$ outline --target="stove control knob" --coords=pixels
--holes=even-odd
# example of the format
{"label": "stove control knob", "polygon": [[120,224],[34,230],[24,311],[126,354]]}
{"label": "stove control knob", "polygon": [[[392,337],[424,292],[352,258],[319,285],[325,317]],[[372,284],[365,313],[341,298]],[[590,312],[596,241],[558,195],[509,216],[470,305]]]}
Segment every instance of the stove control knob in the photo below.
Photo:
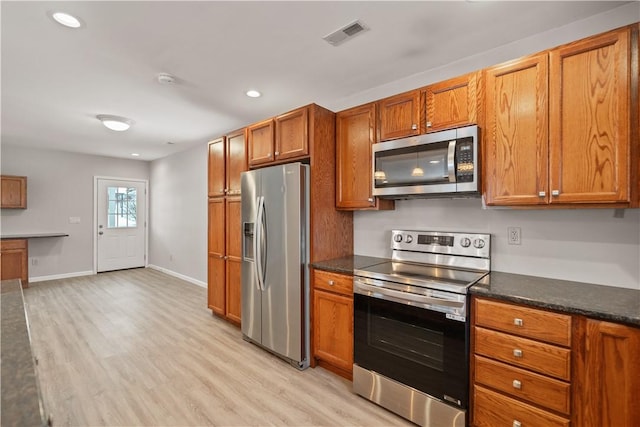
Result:
{"label": "stove control knob", "polygon": [[466,248],[470,246],[471,244],[471,240],[467,237],[465,237],[460,240],[460,242],[461,246]]}
{"label": "stove control knob", "polygon": [[401,234],[396,234],[393,238],[394,241],[398,243],[402,242],[403,239]]}
{"label": "stove control knob", "polygon": [[485,245],[485,241],[482,239],[475,239],[473,243],[475,248],[480,249],[484,247]]}
{"label": "stove control knob", "polygon": [[406,235],[405,238],[406,243],[410,243],[414,240],[413,239],[412,235]]}

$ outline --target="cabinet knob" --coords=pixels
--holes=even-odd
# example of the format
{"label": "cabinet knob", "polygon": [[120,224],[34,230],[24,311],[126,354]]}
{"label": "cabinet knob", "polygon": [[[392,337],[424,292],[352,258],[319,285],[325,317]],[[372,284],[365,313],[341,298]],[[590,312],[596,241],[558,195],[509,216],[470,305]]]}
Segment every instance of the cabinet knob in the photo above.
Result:
{"label": "cabinet knob", "polygon": [[514,318],[513,323],[516,326],[523,326],[523,320],[519,318]]}
{"label": "cabinet knob", "polygon": [[418,128],[417,124],[412,124],[411,129],[413,130],[417,130]]}
{"label": "cabinet knob", "polygon": [[522,427],[522,425],[520,421],[516,420],[514,420],[513,423],[512,427]]}
{"label": "cabinet knob", "polygon": [[275,154],[275,156],[279,156],[280,153],[277,151],[273,154]]}
{"label": "cabinet knob", "polygon": [[523,354],[522,350],[520,349],[514,349],[513,352],[513,356],[517,358],[522,358]]}
{"label": "cabinet knob", "polygon": [[369,203],[373,203],[374,201],[374,199],[373,198],[369,198],[367,199]]}
{"label": "cabinet knob", "polygon": [[432,122],[428,121],[427,120],[426,125],[428,128],[432,127]]}
{"label": "cabinet knob", "polygon": [[335,285],[335,284],[334,280],[328,280],[328,284],[331,286]]}
{"label": "cabinet knob", "polygon": [[544,197],[546,196],[546,192],[544,191],[540,191],[538,194],[539,197]]}
{"label": "cabinet knob", "polygon": [[229,191],[228,189],[224,189],[224,193],[226,194],[230,192]]}
{"label": "cabinet knob", "polygon": [[559,196],[560,192],[559,190],[552,190],[552,196]]}
{"label": "cabinet knob", "polygon": [[513,380],[512,384],[514,388],[520,390],[522,385],[520,381],[518,380]]}

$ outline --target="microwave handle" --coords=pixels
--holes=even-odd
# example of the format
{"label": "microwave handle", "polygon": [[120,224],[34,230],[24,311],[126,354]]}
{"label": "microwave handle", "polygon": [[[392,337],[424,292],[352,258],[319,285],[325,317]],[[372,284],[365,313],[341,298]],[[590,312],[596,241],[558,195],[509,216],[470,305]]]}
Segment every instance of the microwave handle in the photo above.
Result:
{"label": "microwave handle", "polygon": [[456,140],[449,141],[448,150],[447,160],[448,170],[448,174],[449,182],[454,183],[456,182],[455,167],[455,160]]}

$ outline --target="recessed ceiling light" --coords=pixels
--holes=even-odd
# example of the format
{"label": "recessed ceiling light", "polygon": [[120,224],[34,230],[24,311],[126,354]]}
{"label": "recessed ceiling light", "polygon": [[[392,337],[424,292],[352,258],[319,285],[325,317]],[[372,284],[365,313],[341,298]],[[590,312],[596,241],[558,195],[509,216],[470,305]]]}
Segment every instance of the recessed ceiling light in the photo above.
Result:
{"label": "recessed ceiling light", "polygon": [[138,153],[131,153],[131,156],[135,157],[139,157],[141,155]]}
{"label": "recessed ceiling light", "polygon": [[165,85],[171,85],[175,83],[176,82],[176,78],[174,76],[167,73],[161,73],[156,76],[158,83]]}
{"label": "recessed ceiling light", "polygon": [[248,90],[246,93],[247,96],[253,98],[257,98],[261,96],[262,95],[259,91],[255,90],[251,89],[253,90]]}
{"label": "recessed ceiling light", "polygon": [[73,28],[78,28],[82,25],[79,19],[69,14],[62,12],[55,12],[50,16],[57,22],[62,25],[66,27]]}
{"label": "recessed ceiling light", "polygon": [[96,118],[100,120],[103,124],[107,128],[114,131],[126,131],[133,124],[132,120],[117,116],[109,115],[97,115]]}

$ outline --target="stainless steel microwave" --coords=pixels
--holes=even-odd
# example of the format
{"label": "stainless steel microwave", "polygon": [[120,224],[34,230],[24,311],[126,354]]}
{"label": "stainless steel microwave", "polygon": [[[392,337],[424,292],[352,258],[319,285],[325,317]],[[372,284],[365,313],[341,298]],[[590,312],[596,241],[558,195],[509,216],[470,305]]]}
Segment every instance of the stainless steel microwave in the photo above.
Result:
{"label": "stainless steel microwave", "polygon": [[480,177],[478,144],[479,129],[476,125],[378,143],[373,145],[373,196],[395,199],[446,196],[450,195],[467,196],[479,196],[479,181]]}

